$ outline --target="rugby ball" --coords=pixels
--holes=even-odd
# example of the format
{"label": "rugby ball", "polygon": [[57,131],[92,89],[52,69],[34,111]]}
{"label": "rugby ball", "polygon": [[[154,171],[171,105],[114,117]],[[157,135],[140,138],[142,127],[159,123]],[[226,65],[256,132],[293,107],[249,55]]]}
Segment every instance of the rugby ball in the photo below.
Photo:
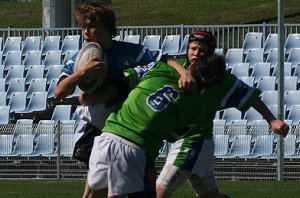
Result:
{"label": "rugby ball", "polygon": [[[94,58],[98,58],[101,62],[106,62],[106,56],[105,52],[98,43],[92,42],[88,42],[90,43],[85,43],[85,44],[80,50],[75,60],[74,70],[76,71],[85,66],[85,65],[90,59]],[[87,80],[85,80],[79,83],[79,87],[82,91],[91,93],[92,92],[93,92],[102,85],[105,79],[107,71],[107,64],[104,65],[106,66],[101,67],[101,71],[97,77],[94,77]]]}

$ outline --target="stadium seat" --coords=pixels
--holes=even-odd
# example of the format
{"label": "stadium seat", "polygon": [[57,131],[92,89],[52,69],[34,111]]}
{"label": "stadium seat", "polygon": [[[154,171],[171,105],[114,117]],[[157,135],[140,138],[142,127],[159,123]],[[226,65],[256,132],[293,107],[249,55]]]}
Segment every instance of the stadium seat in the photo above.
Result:
{"label": "stadium seat", "polygon": [[30,83],[27,91],[27,98],[31,98],[32,94],[35,92],[45,92],[46,90],[46,78],[33,78]]}
{"label": "stadium seat", "polygon": [[142,45],[146,47],[151,51],[153,52],[154,51],[158,51],[160,48],[161,40],[161,36],[159,35],[146,35],[143,40]]}
{"label": "stadium seat", "polygon": [[253,87],[254,85],[254,77],[250,76],[246,77],[239,77],[240,81],[241,80],[249,86]]}
{"label": "stadium seat", "polygon": [[63,65],[67,63],[68,59],[69,61],[73,56],[79,52],[79,50],[68,50],[65,54],[63,60]]}
{"label": "stadium seat", "polygon": [[2,58],[3,51],[0,51],[0,58],[1,56],[0,61],[0,65],[2,65],[2,61],[3,63]]}
{"label": "stadium seat", "polygon": [[290,91],[285,91],[284,94],[284,103],[287,107],[288,112],[289,111],[293,105],[300,105],[300,91],[298,90],[292,90]]}
{"label": "stadium seat", "polygon": [[6,106],[7,104],[7,92],[3,91],[0,91],[0,106]]}
{"label": "stadium seat", "polygon": [[17,135],[15,142],[16,140],[16,143],[13,152],[9,155],[12,156],[18,156],[27,157],[33,152],[34,146],[34,141],[35,135],[33,134],[23,134],[18,136]]}
{"label": "stadium seat", "polygon": [[7,91],[7,98],[9,99],[11,96],[13,92],[25,92],[25,78],[12,78],[8,86]]}
{"label": "stadium seat", "polygon": [[0,78],[0,92],[6,92],[6,84],[5,83],[6,79],[4,78]]}
{"label": "stadium seat", "polygon": [[166,35],[164,38],[163,42],[162,43],[161,48],[162,54],[177,53],[179,51],[180,43],[180,35]]}
{"label": "stadium seat", "polygon": [[263,47],[264,49],[264,54],[269,54],[272,49],[276,49],[277,52],[278,44],[278,34],[276,33],[271,33],[273,34],[268,34],[268,35],[265,42]]}
{"label": "stadium seat", "polygon": [[247,53],[246,52],[245,62],[250,63],[250,68],[254,67],[255,64],[258,63],[264,62],[264,55],[263,48],[251,48],[253,49],[249,49]]}
{"label": "stadium seat", "polygon": [[248,63],[237,63],[235,64],[234,64],[231,70],[231,73],[234,75],[239,78],[242,77],[246,77],[251,75],[249,75],[250,73],[250,64]]}
{"label": "stadium seat", "polygon": [[189,33],[188,35],[185,35],[181,43],[179,51],[176,53],[169,53],[169,55],[179,56],[186,55],[188,46]]}
{"label": "stadium seat", "polygon": [[42,112],[47,110],[47,92],[34,92],[31,97],[25,110],[21,111],[17,111],[14,113],[20,114],[24,114],[35,113]]}
{"label": "stadium seat", "polygon": [[274,135],[272,134],[268,135],[258,135],[255,142],[252,150],[250,154],[242,156],[244,158],[255,158],[272,156],[274,152],[273,148],[274,142]]}
{"label": "stadium seat", "polygon": [[41,37],[39,36],[27,36],[25,39],[22,49],[22,56],[24,56],[30,51],[39,51],[40,49],[41,41]]}
{"label": "stadium seat", "polygon": [[234,138],[228,153],[225,155],[219,156],[222,158],[232,158],[248,156],[250,154],[251,148],[251,135],[248,135],[244,134],[242,135],[236,135]]}
{"label": "stadium seat", "polygon": [[300,52],[300,48],[292,48],[292,50],[291,48],[287,58],[287,62],[291,62],[292,64],[292,68],[294,68],[298,66],[299,64],[300,66],[300,58],[299,54]]}
{"label": "stadium seat", "polygon": [[227,51],[226,55],[225,56],[225,62],[226,62],[228,66],[228,67],[226,68],[231,69],[233,65],[237,63],[241,63],[244,62],[243,59],[244,54],[243,56],[244,49],[240,48],[229,48]]}
{"label": "stadium seat", "polygon": [[47,98],[50,99],[54,99],[54,92],[57,86],[57,83],[59,79],[57,78],[55,78],[51,80],[49,84],[49,86],[47,90]]}
{"label": "stadium seat", "polygon": [[249,125],[253,125],[252,124],[254,120],[259,120],[263,119],[263,116],[252,107],[250,107],[245,113],[243,117],[243,119],[247,120],[247,124]]}
{"label": "stadium seat", "polygon": [[223,57],[224,53],[224,49],[222,48],[216,48],[215,50],[215,54],[222,55]]}
{"label": "stadium seat", "polygon": [[213,122],[213,134],[215,135],[219,134],[223,134],[225,133],[225,129],[226,121],[222,119],[214,119]]}
{"label": "stadium seat", "polygon": [[300,105],[292,105],[290,109],[290,111],[287,117],[287,119],[292,120],[294,124],[299,124],[300,120]]}
{"label": "stadium seat", "polygon": [[251,124],[248,126],[250,126],[249,128],[249,132],[248,134],[252,136],[252,141],[255,142],[258,136],[263,135],[269,135],[270,129],[269,123],[264,119],[256,119],[258,120],[253,120]]}
{"label": "stadium seat", "polygon": [[43,61],[43,65],[45,65],[45,70],[48,70],[49,69],[51,65],[61,65],[62,60],[61,55],[61,50],[52,50],[47,52]]}
{"label": "stadium seat", "polygon": [[5,78],[6,78],[6,83],[7,85],[10,84],[11,80],[15,78],[22,78],[24,77],[25,65],[11,65],[9,69],[8,70],[7,74]]}
{"label": "stadium seat", "polygon": [[121,40],[121,36],[119,35],[115,35],[117,36],[113,37],[113,40],[120,41]]}
{"label": "stadium seat", "polygon": [[31,83],[32,79],[39,78],[43,78],[44,76],[44,70],[45,66],[43,65],[30,65],[26,73],[25,80],[25,84],[27,85]]}
{"label": "stadium seat", "polygon": [[45,77],[47,80],[47,84],[51,84],[49,83],[53,80],[51,79],[55,79],[59,78],[59,77],[61,73],[61,71],[64,65],[51,65],[49,69],[48,69]]}
{"label": "stadium seat", "polygon": [[36,135],[38,136],[42,134],[52,134],[56,133],[55,128],[56,124],[55,126],[55,121],[53,120],[40,120],[37,125],[36,129],[35,130]]}
{"label": "stadium seat", "polygon": [[256,88],[260,89],[262,91],[275,91],[276,89],[276,79],[278,79],[274,76],[260,76],[262,77],[258,77],[257,82]]}
{"label": "stadium seat", "polygon": [[163,146],[160,148],[158,157],[165,158],[168,154],[169,150],[171,146],[171,143],[168,142],[164,140]]}
{"label": "stadium seat", "polygon": [[15,140],[18,136],[23,135],[29,134],[33,134],[33,119],[18,119],[15,125],[14,124],[13,132],[13,136]]}
{"label": "stadium seat", "polygon": [[57,121],[64,120],[69,120],[71,119],[71,115],[72,105],[56,105],[52,113],[51,120],[53,120],[57,122]]}
{"label": "stadium seat", "polygon": [[41,65],[42,60],[41,51],[39,50],[35,51],[31,51],[27,52],[27,54],[25,56],[23,63],[24,66],[25,64],[25,71],[29,69],[28,68],[32,65]]}
{"label": "stadium seat", "polygon": [[233,108],[226,108],[228,109],[224,109],[222,117],[223,120],[226,120],[226,124],[231,122],[233,120],[240,120],[242,118],[242,114],[241,111],[237,110],[239,109]]}
{"label": "stadium seat", "polygon": [[58,137],[60,137],[60,143],[61,147],[60,151],[60,155],[64,157],[71,157],[73,153],[73,142],[74,134],[62,134]]}
{"label": "stadium seat", "polygon": [[6,56],[3,62],[3,65],[5,65],[4,70],[7,71],[10,67],[12,65],[21,65],[22,59],[21,55],[21,51],[19,50],[17,51],[9,51]]}
{"label": "stadium seat", "polygon": [[[298,88],[298,77],[296,76],[284,76],[284,91],[296,91]],[[278,77],[277,80],[278,81]],[[278,82],[276,83],[278,84]]]}
{"label": "stadium seat", "polygon": [[[290,62],[284,62],[283,73],[284,71],[284,76],[292,76],[292,63]],[[278,74],[278,64],[275,64],[273,67],[272,77],[273,76],[277,76]]]}
{"label": "stadium seat", "polygon": [[235,136],[238,135],[246,134],[247,130],[247,120],[243,119],[238,119],[240,120],[231,120],[231,121],[226,123],[227,127],[227,133],[225,133],[229,135],[229,142],[232,142]]}
{"label": "stadium seat", "polygon": [[53,50],[59,50],[60,48],[60,36],[46,36],[46,38],[44,40],[42,48],[42,55],[46,55],[48,51]]}
{"label": "stadium seat", "polygon": [[296,156],[296,137],[297,139],[296,135],[292,134],[288,134],[284,139],[284,158],[292,158]]}
{"label": "stadium seat", "polygon": [[276,48],[272,48],[274,49],[270,49],[265,61],[266,62],[270,63],[272,68],[276,65],[278,64],[278,49]]}
{"label": "stadium seat", "polygon": [[242,48],[244,49],[244,53],[248,53],[248,49],[249,50],[253,48],[262,48],[262,39],[263,33],[259,32],[248,32],[245,37],[245,39],[244,39]]}
{"label": "stadium seat", "polygon": [[20,51],[20,55],[21,53],[21,44],[22,38],[20,37],[7,37],[4,44],[3,49],[3,55],[1,56],[6,56],[9,51]]}
{"label": "stadium seat", "polygon": [[[3,41],[3,37],[0,37],[0,50],[2,53],[3,49],[2,51]],[[2,55],[1,56],[2,58]],[[1,64],[1,63],[0,62],[0,64]]]}
{"label": "stadium seat", "polygon": [[216,134],[218,135],[214,135],[215,148],[214,153],[215,157],[217,157],[227,155],[228,150],[229,146],[229,135],[225,134]]}
{"label": "stadium seat", "polygon": [[48,157],[52,157],[56,156],[55,151],[55,134],[51,133],[41,133],[43,134],[39,134],[36,139],[36,145],[33,152],[29,155],[32,156],[37,156]]}
{"label": "stadium seat", "polygon": [[76,125],[76,121],[74,120],[62,120],[58,121],[60,122],[60,128],[57,129],[57,132],[60,134],[74,134]]}
{"label": "stadium seat", "polygon": [[[279,114],[278,109],[278,104],[271,104],[273,105],[269,105],[269,109],[274,116],[277,117],[278,117],[278,112]],[[287,106],[285,103],[283,106],[283,112],[282,112],[284,117],[286,117],[286,116],[288,109],[287,111]]]}
{"label": "stadium seat", "polygon": [[0,134],[0,155],[1,157],[5,157],[9,155],[9,153],[10,155],[13,149],[13,135],[7,134]]}
{"label": "stadium seat", "polygon": [[10,109],[10,113],[13,113],[17,111],[22,111],[26,109],[27,101],[27,92],[23,92],[19,91],[21,92],[14,92],[12,93],[10,98],[8,104],[11,108]]}
{"label": "stadium seat", "polygon": [[9,124],[10,122],[10,106],[0,106],[0,124]]}
{"label": "stadium seat", "polygon": [[79,50],[80,46],[80,35],[68,35],[66,36],[65,36],[63,41],[62,44],[61,50],[61,54],[64,55],[68,52],[66,51],[73,50]]}
{"label": "stadium seat", "polygon": [[140,35],[125,35],[124,39],[122,40],[125,42],[133,43],[138,44],[140,44]]}
{"label": "stadium seat", "polygon": [[296,48],[300,48],[300,34],[292,33],[290,33],[286,39],[285,44],[286,54],[290,54],[291,50],[291,49]]}
{"label": "stadium seat", "polygon": [[271,105],[278,104],[278,98],[277,93],[278,95],[277,91],[263,91],[261,97],[262,95],[261,99],[267,106]]}

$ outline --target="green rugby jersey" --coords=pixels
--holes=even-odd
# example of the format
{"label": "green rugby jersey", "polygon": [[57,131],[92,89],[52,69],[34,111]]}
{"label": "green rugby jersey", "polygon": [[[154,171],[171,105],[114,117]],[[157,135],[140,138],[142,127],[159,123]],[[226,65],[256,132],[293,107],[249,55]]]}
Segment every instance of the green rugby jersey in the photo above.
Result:
{"label": "green rugby jersey", "polygon": [[195,117],[200,117],[205,118],[205,114],[200,114],[198,113],[204,111],[205,105],[201,98],[199,93],[183,93],[178,87],[178,83],[179,75],[175,69],[163,63],[157,63],[139,80],[137,73],[132,70],[128,70],[131,75],[131,84],[138,84],[130,93],[118,112],[112,113],[107,120],[103,131],[110,132],[118,135],[138,144],[144,148],[152,158],[156,158],[161,147],[164,139],[173,142],[183,135],[182,134],[186,132],[185,130],[179,130],[174,132],[174,129],[179,128],[183,129],[186,125],[197,123],[192,123]]}

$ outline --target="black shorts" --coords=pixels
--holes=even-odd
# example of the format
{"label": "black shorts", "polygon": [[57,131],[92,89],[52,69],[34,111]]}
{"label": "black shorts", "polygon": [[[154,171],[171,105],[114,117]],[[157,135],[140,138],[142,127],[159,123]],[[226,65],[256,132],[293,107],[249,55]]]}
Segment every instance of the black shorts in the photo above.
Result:
{"label": "black shorts", "polygon": [[89,160],[91,153],[95,137],[100,135],[102,133],[101,130],[96,127],[92,125],[87,123],[85,127],[83,135],[81,136],[75,144],[72,158],[80,161],[85,163],[88,167]]}

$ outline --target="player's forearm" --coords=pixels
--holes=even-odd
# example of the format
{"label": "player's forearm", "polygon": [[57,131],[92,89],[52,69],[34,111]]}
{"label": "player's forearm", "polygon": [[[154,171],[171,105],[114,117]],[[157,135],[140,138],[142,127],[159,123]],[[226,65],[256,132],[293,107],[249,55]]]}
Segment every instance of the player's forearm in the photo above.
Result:
{"label": "player's forearm", "polygon": [[83,76],[80,72],[76,72],[70,76],[66,77],[59,81],[59,82],[55,90],[54,94],[57,99],[63,99],[65,98],[72,93],[73,93],[76,87],[82,79],[82,75]]}
{"label": "player's forearm", "polygon": [[187,74],[187,70],[180,64],[175,60],[173,59],[169,59],[167,62],[167,64],[174,68],[181,76],[185,76]]}
{"label": "player's forearm", "polygon": [[270,111],[267,107],[261,100],[262,99],[257,99],[257,100],[252,107],[262,115],[268,122],[268,123],[272,123],[270,122],[277,119]]}

